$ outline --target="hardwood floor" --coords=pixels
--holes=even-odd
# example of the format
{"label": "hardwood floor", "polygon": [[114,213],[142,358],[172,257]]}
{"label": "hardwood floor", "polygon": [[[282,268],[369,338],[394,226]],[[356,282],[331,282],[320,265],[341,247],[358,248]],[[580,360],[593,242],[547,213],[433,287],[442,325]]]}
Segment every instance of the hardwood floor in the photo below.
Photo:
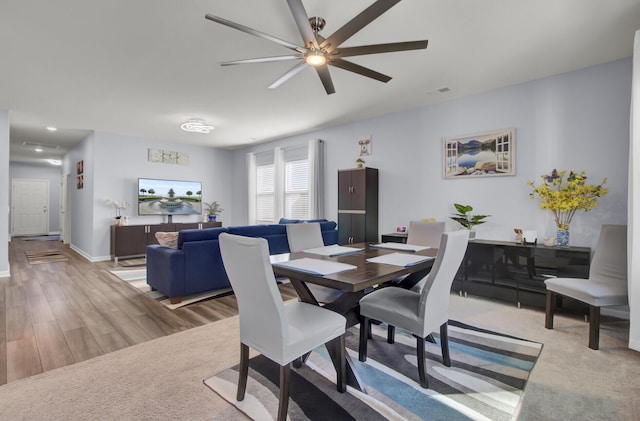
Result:
{"label": "hardwood floor", "polygon": [[[85,360],[130,346],[238,314],[235,296],[229,295],[193,304],[174,310],[169,309],[112,275],[109,271],[117,265],[113,262],[91,263],[59,241],[30,241],[25,238],[13,238],[9,246],[10,278],[0,278],[0,385]],[[57,249],[69,258],[67,262],[28,264],[25,251]],[[280,285],[284,300],[297,297],[291,285]]]}

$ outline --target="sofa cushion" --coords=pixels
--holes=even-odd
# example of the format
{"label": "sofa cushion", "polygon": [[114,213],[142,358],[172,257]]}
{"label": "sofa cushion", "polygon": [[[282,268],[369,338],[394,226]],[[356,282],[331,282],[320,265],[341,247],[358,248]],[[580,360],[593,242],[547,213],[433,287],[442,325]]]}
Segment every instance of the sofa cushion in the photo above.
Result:
{"label": "sofa cushion", "polygon": [[180,249],[182,249],[185,242],[198,241],[213,240],[217,240],[220,233],[227,232],[227,228],[223,227],[217,227],[219,228],[196,229],[191,229],[183,230],[179,231],[177,246]]}
{"label": "sofa cushion", "polygon": [[174,249],[178,248],[177,246],[178,232],[156,232],[155,236],[159,244],[162,246]]}

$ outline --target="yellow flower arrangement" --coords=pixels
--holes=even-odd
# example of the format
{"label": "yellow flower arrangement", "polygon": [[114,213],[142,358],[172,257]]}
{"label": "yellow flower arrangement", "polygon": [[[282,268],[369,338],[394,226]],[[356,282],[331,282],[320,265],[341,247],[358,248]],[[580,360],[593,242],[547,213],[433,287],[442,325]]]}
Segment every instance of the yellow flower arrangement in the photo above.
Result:
{"label": "yellow flower arrangement", "polygon": [[541,200],[541,208],[551,210],[554,216],[556,224],[559,230],[568,230],[572,219],[576,211],[581,209],[588,211],[597,206],[599,198],[608,194],[608,189],[603,186],[607,182],[606,178],[599,184],[586,184],[586,176],[585,171],[578,173],[571,170],[565,182],[564,177],[567,171],[557,171],[555,168],[550,175],[541,175],[543,183],[537,186],[530,180],[527,184],[534,189],[530,194],[532,200],[537,194]]}

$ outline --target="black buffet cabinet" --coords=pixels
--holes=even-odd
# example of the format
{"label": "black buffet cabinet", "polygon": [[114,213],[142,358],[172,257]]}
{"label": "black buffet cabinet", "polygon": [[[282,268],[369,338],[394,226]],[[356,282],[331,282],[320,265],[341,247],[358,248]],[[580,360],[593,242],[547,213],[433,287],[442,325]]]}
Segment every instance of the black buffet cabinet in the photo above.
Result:
{"label": "black buffet cabinet", "polygon": [[513,242],[486,240],[470,240],[465,257],[452,286],[452,290],[464,295],[468,294],[492,298],[527,306],[544,307],[546,292],[544,281],[551,277],[565,277],[588,278],[591,252],[590,247],[549,247],[531,244],[517,244]]}

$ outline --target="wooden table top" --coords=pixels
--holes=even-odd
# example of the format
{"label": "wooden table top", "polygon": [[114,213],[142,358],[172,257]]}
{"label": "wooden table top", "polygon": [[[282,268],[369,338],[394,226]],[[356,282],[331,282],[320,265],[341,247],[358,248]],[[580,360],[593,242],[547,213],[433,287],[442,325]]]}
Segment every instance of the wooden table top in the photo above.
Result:
{"label": "wooden table top", "polygon": [[[273,264],[274,273],[278,276],[283,276],[302,281],[351,292],[361,291],[373,286],[396,278],[403,275],[430,268],[433,264],[434,259],[430,259],[424,262],[405,267],[386,264],[370,263],[365,260],[375,257],[397,252],[406,253],[402,251],[372,247],[367,243],[351,244],[349,247],[364,248],[364,251],[333,257],[329,257],[311,253],[299,252],[276,255],[271,256],[271,262],[275,263],[304,258],[309,258],[334,261],[353,265],[357,268],[324,276],[295,270]],[[430,248],[420,251],[407,253],[433,257],[437,256],[438,249]]]}

